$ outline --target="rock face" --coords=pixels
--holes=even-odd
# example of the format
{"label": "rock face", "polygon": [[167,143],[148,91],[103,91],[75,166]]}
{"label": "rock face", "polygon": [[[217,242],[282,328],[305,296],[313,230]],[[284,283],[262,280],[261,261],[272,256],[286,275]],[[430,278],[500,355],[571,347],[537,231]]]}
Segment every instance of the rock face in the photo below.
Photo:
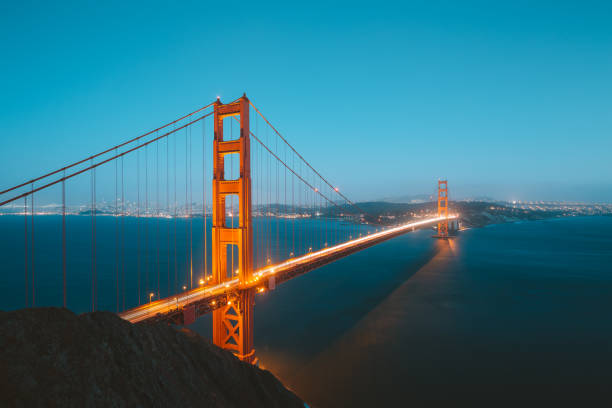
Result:
{"label": "rock face", "polygon": [[97,312],[78,316],[65,309],[53,308],[39,308],[0,313],[0,406],[23,407],[51,406],[68,407],[305,407],[299,398],[285,388],[271,373],[240,361],[230,353],[218,348],[202,337],[186,329],[178,329],[162,323],[133,325],[108,312]]}

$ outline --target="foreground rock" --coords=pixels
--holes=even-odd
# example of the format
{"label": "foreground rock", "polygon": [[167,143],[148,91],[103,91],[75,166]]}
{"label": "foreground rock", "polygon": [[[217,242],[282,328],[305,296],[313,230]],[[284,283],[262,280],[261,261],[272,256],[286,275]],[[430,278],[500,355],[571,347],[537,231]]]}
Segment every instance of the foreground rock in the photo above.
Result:
{"label": "foreground rock", "polygon": [[0,406],[32,407],[37,406],[92,407],[304,407],[303,403],[269,372],[242,362],[229,353],[218,348],[202,337],[186,329],[180,330],[164,324],[132,325],[111,313],[99,312],[77,316],[66,309],[50,308],[0,312]]}

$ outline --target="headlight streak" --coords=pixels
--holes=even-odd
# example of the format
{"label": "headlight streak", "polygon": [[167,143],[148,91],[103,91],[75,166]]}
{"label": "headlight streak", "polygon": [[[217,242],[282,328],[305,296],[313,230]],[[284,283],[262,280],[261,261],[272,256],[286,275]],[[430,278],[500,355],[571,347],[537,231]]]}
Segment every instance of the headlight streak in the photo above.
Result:
{"label": "headlight streak", "polygon": [[[240,286],[239,278],[233,279],[210,287],[198,288],[194,289],[182,295],[174,296],[143,305],[119,314],[120,317],[133,323],[141,321],[147,318],[156,316],[159,313],[171,311],[188,304],[194,301],[204,299],[209,296],[220,295],[231,290],[239,288]],[[446,217],[439,217],[410,223],[395,227],[358,238],[346,242],[332,247],[327,247],[318,251],[309,253],[299,257],[290,259],[282,263],[265,267],[253,272],[253,276],[257,278],[251,282],[255,282],[262,278],[270,277],[290,267],[302,264],[306,261],[310,261],[341,250],[361,244],[376,240],[382,237],[390,235],[417,227],[438,222],[447,219],[453,219],[458,217],[454,215]]]}

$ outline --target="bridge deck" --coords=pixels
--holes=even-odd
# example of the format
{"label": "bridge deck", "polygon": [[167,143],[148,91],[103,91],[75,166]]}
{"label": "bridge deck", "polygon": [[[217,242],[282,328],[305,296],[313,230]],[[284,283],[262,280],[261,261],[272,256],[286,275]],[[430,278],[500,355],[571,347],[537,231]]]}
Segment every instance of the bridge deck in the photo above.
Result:
{"label": "bridge deck", "polygon": [[[241,285],[238,278],[217,285],[198,288],[128,310],[119,314],[120,317],[133,323],[149,320],[168,320],[182,323],[184,309],[194,308],[194,318],[227,304],[230,295],[240,289],[257,288],[264,290],[269,287],[283,282],[351,254],[418,228],[436,223],[445,219],[444,217],[436,217],[405,224],[359,238],[331,247],[288,260],[284,262],[256,270],[251,281]],[[448,219],[457,218],[449,215]]]}

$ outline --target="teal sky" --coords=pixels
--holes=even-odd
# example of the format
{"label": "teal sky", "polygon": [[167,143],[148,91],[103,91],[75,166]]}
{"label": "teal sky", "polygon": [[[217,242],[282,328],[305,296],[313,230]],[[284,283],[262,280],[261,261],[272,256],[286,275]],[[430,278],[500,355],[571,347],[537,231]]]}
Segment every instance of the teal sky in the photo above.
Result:
{"label": "teal sky", "polygon": [[612,201],[612,2],[565,1],[461,2],[422,1],[390,3],[354,2],[283,2],[262,4],[257,2],[23,2],[3,2],[0,6],[0,114],[2,132],[0,187],[7,187],[127,139],[207,103],[219,95],[227,101],[246,92],[301,153],[353,199],[364,200],[433,192],[436,178],[445,176],[455,197],[487,196],[502,199]]}

